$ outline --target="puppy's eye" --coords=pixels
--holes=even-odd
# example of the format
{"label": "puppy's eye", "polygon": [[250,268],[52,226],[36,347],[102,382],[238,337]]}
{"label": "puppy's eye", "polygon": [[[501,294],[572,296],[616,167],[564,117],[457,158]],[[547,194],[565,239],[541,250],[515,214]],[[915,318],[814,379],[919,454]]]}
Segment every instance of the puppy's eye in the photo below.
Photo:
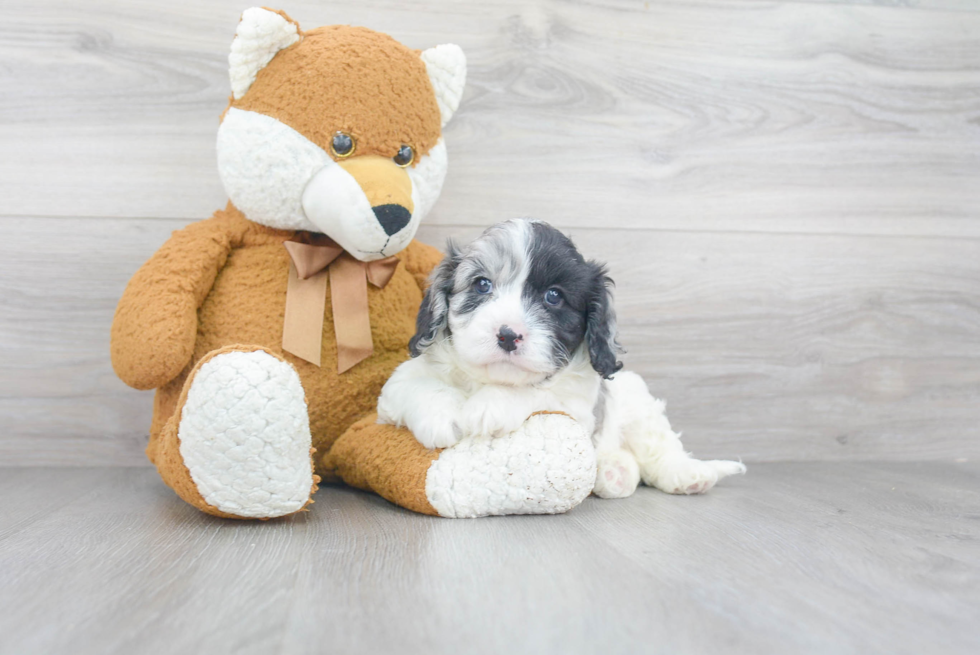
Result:
{"label": "puppy's eye", "polygon": [[354,152],[356,145],[352,136],[346,133],[338,131],[333,135],[331,142],[331,151],[337,158],[345,158],[349,156]]}
{"label": "puppy's eye", "polygon": [[415,153],[413,147],[406,145],[402,145],[395,156],[393,157],[393,161],[400,167],[407,167],[414,161]]}
{"label": "puppy's eye", "polygon": [[492,291],[493,287],[493,283],[487,278],[482,277],[477,279],[474,283],[474,290],[479,294],[484,295],[488,294]]}
{"label": "puppy's eye", "polygon": [[563,299],[562,293],[557,289],[553,288],[547,290],[544,295],[544,299],[545,303],[551,306],[556,307],[560,305]]}

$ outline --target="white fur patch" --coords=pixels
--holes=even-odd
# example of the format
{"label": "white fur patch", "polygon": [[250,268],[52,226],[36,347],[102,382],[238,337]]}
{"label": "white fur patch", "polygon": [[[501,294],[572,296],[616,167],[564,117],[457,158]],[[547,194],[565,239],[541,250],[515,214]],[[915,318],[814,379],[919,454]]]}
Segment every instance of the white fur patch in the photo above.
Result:
{"label": "white fur patch", "polygon": [[564,415],[546,414],[532,416],[515,432],[498,438],[471,437],[442,452],[429,468],[426,480],[426,493],[428,500],[441,516],[452,518],[472,518],[493,515],[520,514],[552,514],[565,512],[579,504],[591,491],[595,481],[596,459],[589,435],[577,422]]}
{"label": "white fur patch", "polygon": [[260,70],[266,66],[278,52],[300,40],[296,25],[288,21],[279,14],[262,8],[253,7],[243,12],[229,55],[229,75],[234,99],[239,99],[247,92]]}
{"label": "white fur patch", "polygon": [[206,362],[197,373],[188,394],[179,425],[180,453],[199,491],[206,502],[224,512],[242,517],[266,518],[286,515],[300,510],[309,499],[313,484],[310,455],[311,439],[306,402],[299,377],[290,365],[262,351],[223,353]]}
{"label": "white fur patch", "polygon": [[594,436],[594,441],[599,452],[600,476],[620,465],[622,454],[630,454],[635,458],[637,469],[627,466],[629,474],[621,485],[604,477],[597,478],[596,494],[605,497],[623,497],[618,491],[621,486],[635,486],[636,473],[648,485],[672,494],[699,494],[708,491],[721,479],[730,475],[745,473],[747,468],[740,462],[715,460],[703,461],[695,459],[683,449],[679,434],[673,431],[667,418],[663,401],[652,396],[642,378],[634,372],[622,371],[606,382],[607,391],[603,425]]}
{"label": "white fur patch", "polygon": [[467,70],[465,55],[460,47],[454,44],[442,44],[423,51],[421,58],[425,64],[430,81],[434,90],[441,117],[442,127],[447,124],[457,109],[464,90]]}
{"label": "white fur patch", "polygon": [[302,198],[306,185],[317,172],[328,166],[339,167],[324,151],[298,132],[274,118],[259,113],[230,108],[219,127],[217,141],[217,155],[219,174],[231,202],[252,221],[277,229],[320,231],[307,217],[303,209]]}

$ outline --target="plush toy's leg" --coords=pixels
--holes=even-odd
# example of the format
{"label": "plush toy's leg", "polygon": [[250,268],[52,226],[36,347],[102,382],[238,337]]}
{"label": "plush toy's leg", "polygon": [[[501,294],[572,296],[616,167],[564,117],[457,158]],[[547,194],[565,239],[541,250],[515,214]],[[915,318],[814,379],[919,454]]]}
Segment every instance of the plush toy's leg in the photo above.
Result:
{"label": "plush toy's leg", "polygon": [[275,355],[259,348],[234,346],[209,353],[198,363],[185,382],[176,410],[163,429],[155,459],[160,476],[184,500],[207,513],[228,518],[272,518],[298,512],[311,502],[319,480],[313,473],[311,439],[305,395],[298,375],[291,365]]}
{"label": "plush toy's leg", "polygon": [[506,436],[495,438],[467,438],[451,448],[427,451],[407,429],[377,424],[374,414],[358,422],[336,442],[322,462],[325,467],[336,471],[345,482],[353,486],[373,491],[394,503],[418,512],[446,517],[463,518],[510,514],[551,514],[564,512],[579,504],[591,491],[595,482],[596,460],[590,438],[579,424],[567,416],[556,414],[539,414],[529,418],[520,429]]}
{"label": "plush toy's leg", "polygon": [[343,434],[320,460],[324,470],[334,472],[348,485],[377,493],[391,502],[420,513],[437,515],[438,511],[432,506],[425,494],[426,475],[433,461],[439,458],[440,450],[428,450],[418,443],[408,430],[388,425],[378,425],[376,414],[372,414],[357,422]]}

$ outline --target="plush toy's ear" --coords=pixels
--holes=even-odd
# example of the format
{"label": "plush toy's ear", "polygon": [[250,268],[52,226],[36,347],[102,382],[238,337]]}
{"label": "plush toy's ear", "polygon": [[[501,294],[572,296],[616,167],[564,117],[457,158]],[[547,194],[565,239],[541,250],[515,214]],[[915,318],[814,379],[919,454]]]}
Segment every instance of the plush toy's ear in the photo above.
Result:
{"label": "plush toy's ear", "polygon": [[254,81],[259,71],[267,65],[278,52],[300,40],[298,25],[284,13],[256,7],[248,9],[243,13],[232,44],[229,59],[229,73],[234,99],[239,99],[246,93]]}
{"label": "plush toy's ear", "polygon": [[454,242],[450,239],[447,245],[447,255],[431,274],[430,283],[418,312],[416,332],[409,344],[411,357],[417,357],[435,340],[440,330],[446,327],[448,320],[449,301],[452,291],[456,267],[459,263],[460,253]]}
{"label": "plush toy's ear", "polygon": [[435,92],[437,103],[440,111],[442,127],[447,124],[458,107],[465,86],[466,76],[466,58],[461,48],[453,44],[443,44],[428,49],[422,52],[421,59],[425,63],[429,79]]}
{"label": "plush toy's ear", "polygon": [[603,378],[608,379],[623,367],[623,363],[617,360],[617,354],[623,351],[617,340],[617,332],[615,314],[612,303],[611,287],[613,283],[606,273],[605,267],[591,260],[588,264],[592,271],[592,281],[586,319],[586,341],[592,366]]}

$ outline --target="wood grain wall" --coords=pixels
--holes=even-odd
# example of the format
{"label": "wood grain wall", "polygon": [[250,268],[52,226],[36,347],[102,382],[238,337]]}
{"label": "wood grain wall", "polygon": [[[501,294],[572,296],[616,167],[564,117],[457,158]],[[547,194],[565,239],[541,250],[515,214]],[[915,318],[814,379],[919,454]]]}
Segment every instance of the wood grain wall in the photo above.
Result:
{"label": "wood grain wall", "polygon": [[[388,32],[413,48],[455,41],[469,54],[469,81],[461,109],[445,133],[452,163],[443,195],[420,235],[435,245],[513,215],[535,215],[568,230],[588,255],[609,261],[618,285],[618,305],[628,365],[646,376],[654,392],[668,399],[672,419],[696,454],[747,459],[940,459],[980,457],[980,3],[971,0],[758,2],[749,0],[444,2],[370,1],[335,3],[292,0],[284,8],[305,26],[349,22]],[[128,278],[173,230],[208,215],[226,200],[215,170],[214,133],[229,92],[225,55],[244,0],[3,2],[0,29],[0,339],[0,464],[141,464],[152,398],[116,381],[108,361],[108,330],[114,305]]]}

